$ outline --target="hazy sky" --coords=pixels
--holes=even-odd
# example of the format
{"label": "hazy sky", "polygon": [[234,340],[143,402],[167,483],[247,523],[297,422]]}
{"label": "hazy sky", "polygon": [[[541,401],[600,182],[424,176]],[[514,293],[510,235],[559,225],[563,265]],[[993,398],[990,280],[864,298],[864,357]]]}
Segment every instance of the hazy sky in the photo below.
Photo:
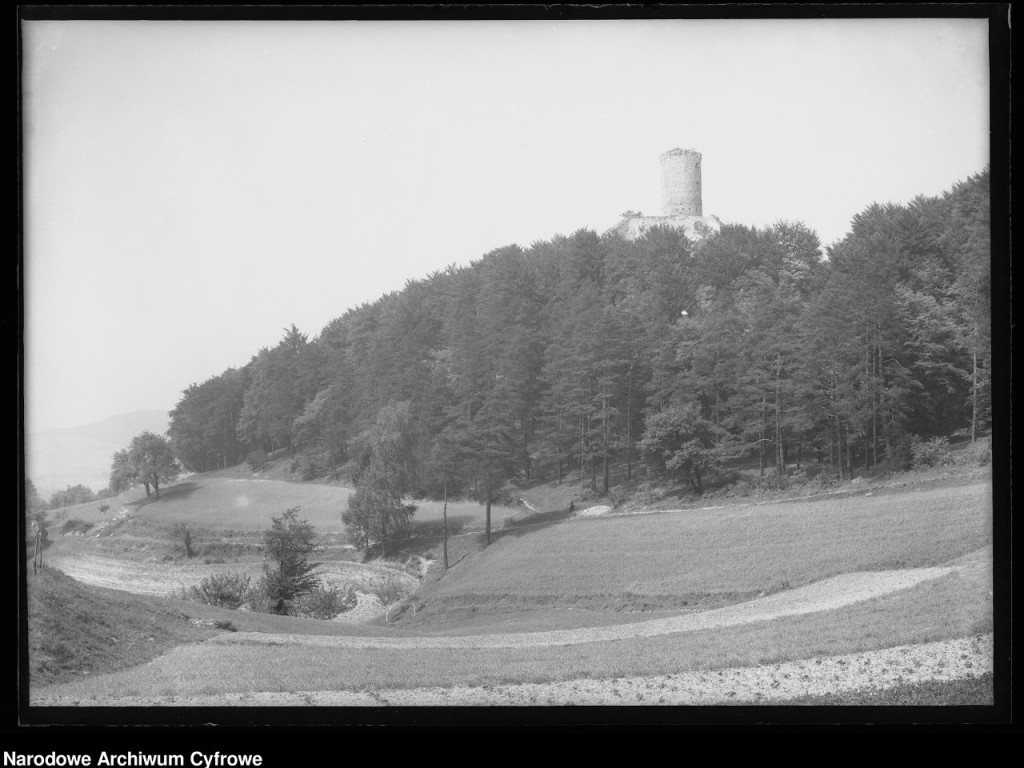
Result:
{"label": "hazy sky", "polygon": [[603,232],[627,209],[660,214],[659,153],[677,146],[703,153],[704,212],[726,221],[763,226],[779,219],[804,221],[828,244],[843,236],[853,215],[869,204],[936,194],[982,169],[989,160],[987,20],[897,20],[473,22],[24,22],[26,408],[29,431],[84,424],[123,411],[173,408],[185,388],[247,361],[261,347],[275,345],[292,322],[313,338],[331,318],[451,263],[463,265],[504,244],[529,244],[586,227]]}

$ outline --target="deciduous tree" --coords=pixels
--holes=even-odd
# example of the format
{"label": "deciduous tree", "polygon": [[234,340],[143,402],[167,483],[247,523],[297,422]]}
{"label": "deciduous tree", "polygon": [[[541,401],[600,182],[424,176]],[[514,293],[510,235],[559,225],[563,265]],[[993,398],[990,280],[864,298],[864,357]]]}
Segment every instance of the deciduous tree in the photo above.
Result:
{"label": "deciduous tree", "polygon": [[376,425],[364,436],[360,460],[361,467],[355,477],[356,490],[350,497],[342,518],[353,541],[365,551],[369,550],[375,540],[380,542],[382,555],[386,556],[388,543],[401,535],[411,519],[415,508],[402,502],[404,495],[414,481],[416,473],[414,465],[414,426],[411,421],[409,402],[386,405],[378,414]]}
{"label": "deciduous tree", "polygon": [[111,473],[110,486],[113,491],[119,492],[140,484],[145,486],[147,498],[151,495],[151,486],[158,499],[160,484],[175,480],[180,476],[181,468],[173,453],[168,438],[147,431],[135,437],[128,448],[114,454]]}

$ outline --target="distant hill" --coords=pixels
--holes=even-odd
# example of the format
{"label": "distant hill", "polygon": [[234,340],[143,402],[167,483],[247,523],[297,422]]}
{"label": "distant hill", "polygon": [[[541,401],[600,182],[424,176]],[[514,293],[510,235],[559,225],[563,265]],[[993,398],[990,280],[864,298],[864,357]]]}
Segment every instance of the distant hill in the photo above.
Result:
{"label": "distant hill", "polygon": [[69,428],[46,430],[26,434],[27,474],[44,498],[69,485],[83,484],[97,491],[107,486],[112,456],[116,451],[126,447],[134,436],[146,430],[159,434],[165,434],[169,423],[168,413],[159,409],[118,414],[91,424]]}

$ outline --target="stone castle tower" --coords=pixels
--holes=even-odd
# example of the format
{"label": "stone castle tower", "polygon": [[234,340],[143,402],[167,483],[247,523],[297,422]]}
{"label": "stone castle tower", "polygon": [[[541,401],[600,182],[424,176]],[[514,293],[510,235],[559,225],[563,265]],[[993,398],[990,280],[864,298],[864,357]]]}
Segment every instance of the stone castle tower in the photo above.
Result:
{"label": "stone castle tower", "polygon": [[674,148],[660,154],[662,203],[662,216],[648,216],[632,211],[624,213],[619,223],[609,231],[614,232],[629,240],[635,240],[654,226],[667,226],[683,230],[692,239],[700,238],[721,228],[721,221],[715,216],[704,217],[702,200],[701,153],[693,149]]}
{"label": "stone castle tower", "polygon": [[661,169],[662,201],[662,212],[664,216],[702,216],[701,165],[702,154],[694,150],[675,148],[660,155]]}

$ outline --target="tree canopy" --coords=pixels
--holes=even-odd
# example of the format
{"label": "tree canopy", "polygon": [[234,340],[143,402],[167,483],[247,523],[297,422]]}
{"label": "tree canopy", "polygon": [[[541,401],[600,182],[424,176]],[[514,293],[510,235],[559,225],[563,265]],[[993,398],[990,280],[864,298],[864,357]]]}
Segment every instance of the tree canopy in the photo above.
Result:
{"label": "tree canopy", "polygon": [[160,484],[175,480],[180,476],[181,468],[172,450],[170,441],[165,437],[146,431],[134,437],[129,447],[114,454],[111,470],[110,489],[116,493],[142,484],[145,488],[147,497],[154,493],[158,499]]}
{"label": "tree canopy", "polygon": [[360,460],[361,465],[354,478],[356,488],[342,517],[350,536],[363,549],[368,551],[373,542],[380,542],[382,553],[386,554],[389,541],[399,537],[411,519],[414,508],[404,503],[403,497],[414,484],[417,472],[414,462],[414,442],[416,437],[412,430],[409,402],[387,405],[379,411],[376,423],[364,436]]}
{"label": "tree canopy", "polygon": [[[762,472],[785,476],[793,456],[812,455],[843,477],[874,465],[902,466],[912,439],[955,435],[973,440],[991,429],[990,212],[987,169],[939,196],[918,198],[906,204],[872,204],[854,216],[847,236],[825,247],[802,221],[780,221],[764,228],[730,224],[693,242],[680,230],[656,227],[634,242],[585,230],[528,246],[500,246],[465,267],[452,266],[339,316],[311,340],[294,326],[241,369],[231,369],[186,390],[171,417],[170,440],[187,469],[204,470],[236,462],[254,449],[316,455],[309,476],[348,469],[357,480],[351,513],[362,519],[364,544],[400,524],[403,493],[460,494],[490,502],[506,479],[573,478],[600,491],[633,478],[635,463],[703,483],[697,452],[686,460],[661,448],[666,424],[712,458],[722,452],[758,461]],[[115,460],[114,474],[132,483],[135,462]],[[382,417],[400,433],[400,450],[388,448]]]}

